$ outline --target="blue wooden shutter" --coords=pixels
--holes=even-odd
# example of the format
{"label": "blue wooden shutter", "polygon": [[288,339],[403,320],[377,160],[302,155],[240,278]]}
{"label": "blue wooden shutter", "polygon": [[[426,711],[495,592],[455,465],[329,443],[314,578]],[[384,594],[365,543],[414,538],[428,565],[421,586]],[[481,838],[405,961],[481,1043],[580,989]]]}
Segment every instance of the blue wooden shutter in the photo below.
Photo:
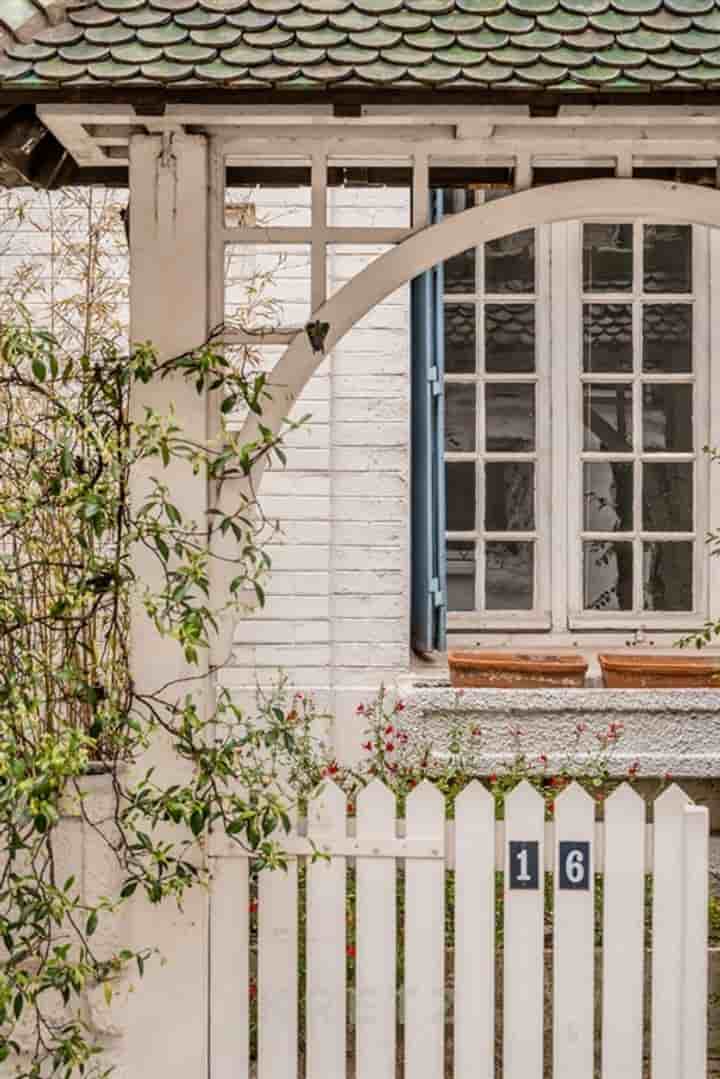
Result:
{"label": "blue wooden shutter", "polygon": [[[413,649],[423,652],[446,648],[447,594],[446,578],[444,441],[443,268],[442,264],[414,279],[411,286],[412,452],[412,572],[411,634]],[[433,195],[432,218],[435,222],[441,218],[442,191]]]}

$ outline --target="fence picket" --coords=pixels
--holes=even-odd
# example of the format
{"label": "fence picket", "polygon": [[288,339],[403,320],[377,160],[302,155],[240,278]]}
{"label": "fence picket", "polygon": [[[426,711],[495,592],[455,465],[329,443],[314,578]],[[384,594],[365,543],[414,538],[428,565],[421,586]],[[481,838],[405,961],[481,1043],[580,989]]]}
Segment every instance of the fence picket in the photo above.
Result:
{"label": "fence picket", "polygon": [[[544,803],[542,797],[524,780],[507,797],[505,805],[506,832],[504,910],[504,965],[503,1079],[543,1079],[543,999],[544,971],[543,965],[544,865]],[[536,844],[538,885],[532,888],[510,888],[510,842]],[[525,868],[519,858],[520,870]]]}
{"label": "fence picket", "polygon": [[641,1079],[643,1048],[645,845],[646,807],[643,799],[625,782],[605,802],[605,836],[603,914],[603,988],[602,1079]]}
{"label": "fence picket", "polygon": [[289,856],[286,869],[262,871],[259,876],[258,909],[258,1079],[297,1079],[298,1013],[298,960],[297,859]]}
{"label": "fence picket", "polygon": [[494,1079],[495,1067],[495,947],[495,800],[479,782],[473,781],[459,794],[455,804],[455,849],[454,1054],[455,1079]]}
{"label": "fence picket", "polygon": [[652,1079],[683,1079],[681,1043],[682,999],[684,884],[683,876],[684,856],[684,811],[689,802],[687,795],[674,783],[654,803],[653,907],[652,998]]}
{"label": "fence picket", "polygon": [[248,1079],[249,1049],[249,917],[248,860],[243,858],[214,858],[213,863],[211,902],[211,985],[210,1034],[212,1079]]}
{"label": "fence picket", "polygon": [[[307,870],[307,972],[306,995],[307,1033],[307,1079],[324,1079],[328,1076],[344,1079],[346,1052],[346,925],[345,920],[346,860],[343,856],[309,862]],[[328,783],[310,804],[308,816],[308,836],[316,842],[344,839],[346,830],[346,797],[334,783]]]}
{"label": "fence picket", "polygon": [[444,1072],[444,1024],[445,1014],[444,981],[444,863],[443,857],[445,812],[443,794],[432,784],[424,780],[409,796],[406,805],[406,834],[409,839],[437,839],[439,857],[407,860],[405,866],[405,982],[404,1005],[405,1033],[405,1074],[416,1079],[442,1079]]}
{"label": "fence picket", "polygon": [[[356,1043],[356,1079],[395,1079],[396,1029],[396,864],[393,858],[357,857],[356,864],[356,985],[355,1008]],[[395,797],[381,782],[375,780],[358,794],[356,811],[358,839],[385,839],[395,836]]]}
{"label": "fence picket", "polygon": [[682,1079],[705,1079],[707,1072],[707,1020],[708,954],[707,943],[709,850],[709,815],[707,807],[693,806],[685,807],[683,820],[684,856],[683,868],[685,921],[683,941],[684,962],[683,967],[682,1064]]}
{"label": "fence picket", "polygon": [[594,1058],[594,801],[579,784],[573,783],[557,797],[555,812],[554,891],[554,976],[553,980],[554,994],[554,1079],[592,1079]]}

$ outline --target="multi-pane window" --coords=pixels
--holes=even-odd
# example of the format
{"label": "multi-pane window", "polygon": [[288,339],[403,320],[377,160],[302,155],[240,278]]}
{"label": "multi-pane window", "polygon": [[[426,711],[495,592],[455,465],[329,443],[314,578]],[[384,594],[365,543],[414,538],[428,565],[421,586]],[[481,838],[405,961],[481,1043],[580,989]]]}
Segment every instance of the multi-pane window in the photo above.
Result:
{"label": "multi-pane window", "polygon": [[584,223],[582,234],[582,364],[579,372],[582,437],[581,611],[586,612],[693,612],[698,606],[698,541],[697,506],[698,451],[702,450],[697,403],[696,295],[693,268],[693,231],[690,226],[639,223]]}
{"label": "multi-pane window", "polygon": [[[451,628],[567,628],[692,625],[706,615],[705,555],[707,456],[707,235],[704,229],[640,221],[586,221],[528,230],[469,250],[444,263],[443,312],[444,353],[447,598]],[[445,213],[463,209],[471,200],[465,194],[445,201]]]}

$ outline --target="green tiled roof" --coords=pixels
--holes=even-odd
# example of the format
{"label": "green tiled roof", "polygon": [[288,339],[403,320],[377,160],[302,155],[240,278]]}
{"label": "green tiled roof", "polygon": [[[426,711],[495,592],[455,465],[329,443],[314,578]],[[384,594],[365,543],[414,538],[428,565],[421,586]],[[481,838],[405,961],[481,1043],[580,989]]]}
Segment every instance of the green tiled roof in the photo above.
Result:
{"label": "green tiled roof", "polygon": [[31,41],[5,41],[6,55],[0,59],[0,81],[7,87],[94,86],[200,86],[316,88],[323,85],[415,87],[456,86],[495,90],[623,90],[720,88],[720,0],[64,0],[0,0],[0,25],[16,31],[45,9],[54,25],[38,31]]}

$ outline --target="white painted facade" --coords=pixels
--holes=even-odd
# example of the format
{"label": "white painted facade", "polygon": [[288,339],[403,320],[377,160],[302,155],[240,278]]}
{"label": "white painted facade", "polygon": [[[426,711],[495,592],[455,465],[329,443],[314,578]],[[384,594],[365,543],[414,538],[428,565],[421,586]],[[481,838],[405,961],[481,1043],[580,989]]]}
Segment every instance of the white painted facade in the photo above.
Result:
{"label": "white painted facade", "polygon": [[[400,247],[357,242],[354,235],[327,246],[326,259],[331,335],[340,338],[328,356],[315,363],[300,332],[288,352],[280,342],[259,349],[268,367],[292,373],[289,387],[284,376],[272,410],[280,418],[292,394],[299,393],[289,415],[309,422],[288,437],[287,468],[275,467],[263,475],[260,489],[263,511],[278,527],[270,545],[273,566],[264,607],[238,622],[220,680],[250,706],[257,682],[269,684],[283,671],[298,690],[313,691],[334,719],[333,736],[339,757],[356,753],[360,734],[354,714],[357,703],[373,694],[381,682],[400,685],[412,700],[416,678],[444,679],[444,661],[429,667],[413,657],[410,645],[410,399],[409,294]],[[600,216],[619,212],[618,193],[587,182],[563,186],[561,207],[554,193],[542,188],[473,210],[475,226],[446,222],[455,235],[448,247],[414,244],[417,271],[431,264],[430,249],[443,258],[462,245],[479,244],[483,235],[559,219],[583,210]],[[226,314],[245,302],[248,278],[258,273],[272,276],[264,292],[274,325],[301,327],[311,314],[313,282],[310,244],[287,256],[288,245],[259,244],[233,244],[226,259]],[[410,221],[410,191],[402,188],[330,189],[326,191],[329,228],[360,229],[366,242],[375,228],[404,234]],[[311,221],[313,189],[230,191],[227,205],[244,204],[242,221],[258,229],[305,230]],[[49,256],[41,225],[47,196],[34,196],[31,215],[14,232],[2,266],[6,277],[26,255],[39,264]],[[519,636],[497,628],[484,634],[469,630],[464,643],[547,645],[544,633]],[[622,190],[624,216],[644,211],[657,190],[626,180]],[[715,192],[698,189],[699,219],[707,223],[717,211]],[[596,632],[586,648],[592,660],[597,648],[624,642],[606,629]],[[669,206],[658,208],[665,220],[687,214],[670,185],[665,185]],[[376,279],[373,267],[359,280],[356,275],[392,249],[390,273]],[[560,346],[546,339],[563,329],[553,325],[540,345],[552,364]],[[669,623],[663,632],[649,634],[656,644],[671,645],[677,636]],[[352,280],[357,299],[338,308],[340,288]],[[562,250],[562,224],[555,224],[554,249]],[[719,314],[711,313],[708,332],[716,339]],[[711,267],[718,263],[718,240],[712,240]],[[554,643],[570,645],[571,637],[555,633]],[[555,570],[564,555],[554,549]],[[161,328],[140,335],[156,338]]]}

